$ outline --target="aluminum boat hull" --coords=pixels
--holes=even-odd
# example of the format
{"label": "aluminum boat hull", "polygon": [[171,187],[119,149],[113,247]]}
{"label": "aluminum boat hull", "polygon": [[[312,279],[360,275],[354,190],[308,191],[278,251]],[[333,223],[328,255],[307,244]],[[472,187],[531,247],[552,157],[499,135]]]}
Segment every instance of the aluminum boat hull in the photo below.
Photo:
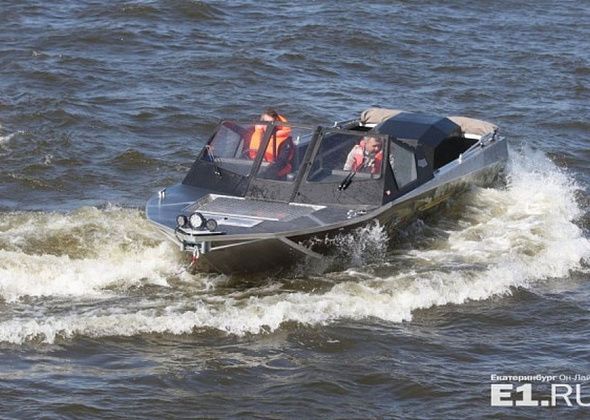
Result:
{"label": "aluminum boat hull", "polygon": [[482,186],[492,185],[502,171],[507,159],[507,144],[505,138],[499,138],[445,166],[435,173],[433,178],[411,191],[382,206],[366,211],[361,211],[335,223],[321,223],[317,225],[299,226],[293,225],[294,229],[260,232],[229,234],[185,231],[174,226],[175,216],[209,194],[207,190],[179,184],[155,195],[146,204],[146,216],[151,222],[184,250],[193,251],[194,267],[199,270],[226,273],[250,273],[288,269],[298,264],[321,264],[333,249],[331,238],[352,233],[356,229],[378,223],[392,236],[399,228],[461,193],[473,185]]}

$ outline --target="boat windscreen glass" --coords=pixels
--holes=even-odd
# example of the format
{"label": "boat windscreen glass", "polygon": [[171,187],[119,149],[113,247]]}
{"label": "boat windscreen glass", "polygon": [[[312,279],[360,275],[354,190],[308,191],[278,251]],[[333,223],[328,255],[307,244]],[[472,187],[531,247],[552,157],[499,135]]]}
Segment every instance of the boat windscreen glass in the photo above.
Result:
{"label": "boat windscreen glass", "polygon": [[269,124],[262,122],[255,124],[244,124],[231,121],[225,121],[220,125],[212,138],[206,146],[202,156],[203,160],[214,163],[216,172],[220,168],[245,176],[249,176],[253,164],[258,152],[258,146],[264,139],[258,134],[259,130],[266,129]]}
{"label": "boat windscreen glass", "polygon": [[303,161],[308,146],[314,134],[314,129],[294,126],[285,124],[274,128],[269,139],[263,158],[256,177],[258,178],[290,182],[295,180]]}
{"label": "boat windscreen glass", "polygon": [[411,182],[417,179],[417,173],[415,153],[410,147],[402,145],[403,144],[392,139],[390,144],[389,153],[389,159],[390,165],[394,173],[394,177],[400,189]]}
{"label": "boat windscreen glass", "polygon": [[313,161],[311,169],[308,175],[307,182],[314,182],[340,183],[349,179],[361,180],[366,179],[379,179],[382,173],[383,149],[387,136],[374,134],[335,130],[325,132]]}

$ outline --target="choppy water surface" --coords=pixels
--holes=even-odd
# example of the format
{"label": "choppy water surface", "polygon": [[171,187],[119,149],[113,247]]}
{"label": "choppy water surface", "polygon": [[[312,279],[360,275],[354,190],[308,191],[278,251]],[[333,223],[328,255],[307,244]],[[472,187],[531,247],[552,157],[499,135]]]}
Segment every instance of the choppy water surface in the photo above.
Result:
{"label": "choppy water surface", "polygon": [[[0,42],[0,413],[9,416],[129,416],[399,417],[513,415],[536,417],[555,414],[555,408],[490,408],[490,374],[590,374],[590,305],[588,213],[590,89],[590,6],[583,2],[462,2],[445,5],[438,2],[281,2],[263,5],[250,1],[134,1],[119,3],[88,1],[59,3],[3,1]],[[299,270],[284,277],[230,277],[187,273],[183,255],[148,226],[141,206],[159,187],[179,181],[219,116],[250,120],[266,105],[276,106],[293,121],[328,122],[349,117],[374,104],[399,108],[478,117],[496,122],[511,142],[506,186],[471,191],[428,218],[411,224],[388,250],[378,226],[342,243],[346,263],[341,271],[319,274]],[[559,407],[558,413],[586,415],[587,408]]]}

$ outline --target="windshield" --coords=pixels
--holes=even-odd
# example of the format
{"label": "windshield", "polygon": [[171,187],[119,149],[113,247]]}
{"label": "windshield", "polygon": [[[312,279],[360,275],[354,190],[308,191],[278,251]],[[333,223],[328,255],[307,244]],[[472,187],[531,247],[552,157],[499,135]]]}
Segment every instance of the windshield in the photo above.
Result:
{"label": "windshield", "polygon": [[341,182],[343,178],[352,173],[355,174],[355,179],[377,179],[381,177],[383,156],[383,148],[385,136],[345,131],[328,131],[323,135],[318,151],[315,156],[308,177],[308,182]]}
{"label": "windshield", "polygon": [[266,127],[268,123],[246,124],[226,121],[221,124],[211,140],[208,143],[202,155],[202,160],[208,161],[214,163],[217,167],[245,176],[249,175],[258,150],[250,148],[253,134],[258,126]]}
{"label": "windshield", "polygon": [[258,171],[257,178],[281,181],[293,182],[295,179],[303,162],[307,148],[313,136],[314,130],[307,127],[299,127],[286,124],[282,124],[279,126],[275,127],[269,139],[261,165]]}

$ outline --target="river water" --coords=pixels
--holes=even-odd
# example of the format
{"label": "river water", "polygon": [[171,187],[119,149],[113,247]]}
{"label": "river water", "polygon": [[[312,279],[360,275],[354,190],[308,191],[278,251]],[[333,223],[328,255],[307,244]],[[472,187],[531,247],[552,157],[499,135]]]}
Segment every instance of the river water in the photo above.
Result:
{"label": "river water", "polygon": [[[588,415],[590,409],[563,402],[556,408],[490,406],[491,375],[590,375],[590,162],[590,3],[575,1],[460,1],[456,2],[314,1],[286,2],[159,0],[112,2],[92,0],[51,2],[3,0],[0,8],[0,415],[10,417],[313,417],[389,417],[393,418]],[[142,206],[157,189],[180,181],[219,117],[251,120],[270,104],[294,122],[325,123],[351,118],[370,105],[487,119],[499,125],[511,144],[506,186],[470,191],[433,215],[409,225],[391,245],[377,226],[342,246],[347,260],[340,271],[324,273],[295,272],[279,278],[188,274],[183,254],[147,224]],[[533,383],[533,397],[548,397],[547,384]],[[575,385],[590,387],[584,380],[560,380]]]}

